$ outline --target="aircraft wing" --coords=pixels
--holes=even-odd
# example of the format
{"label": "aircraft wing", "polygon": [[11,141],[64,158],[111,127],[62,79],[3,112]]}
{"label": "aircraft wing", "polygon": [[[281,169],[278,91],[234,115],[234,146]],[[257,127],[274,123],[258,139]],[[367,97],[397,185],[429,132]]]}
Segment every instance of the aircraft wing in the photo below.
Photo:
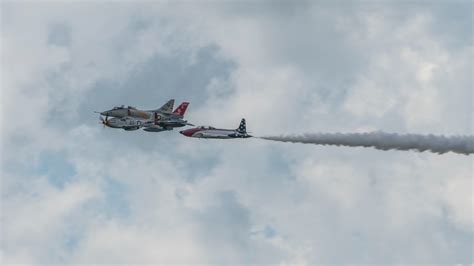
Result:
{"label": "aircraft wing", "polygon": [[172,119],[167,118],[157,121],[157,124],[165,127],[168,126],[173,126],[180,125],[184,126],[185,125],[194,126],[193,124],[189,123],[185,120],[177,119]]}

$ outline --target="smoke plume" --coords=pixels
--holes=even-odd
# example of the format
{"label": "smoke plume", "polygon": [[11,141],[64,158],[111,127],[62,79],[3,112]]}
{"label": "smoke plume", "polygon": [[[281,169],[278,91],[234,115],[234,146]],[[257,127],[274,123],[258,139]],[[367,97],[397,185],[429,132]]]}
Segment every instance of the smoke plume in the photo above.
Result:
{"label": "smoke plume", "polygon": [[265,136],[260,138],[262,139],[285,142],[325,145],[347,146],[354,147],[371,147],[382,150],[389,150],[393,149],[400,150],[415,150],[420,152],[427,151],[440,154],[451,152],[468,155],[474,153],[474,136],[453,136],[449,137],[432,135],[427,135],[407,134],[403,135],[383,132],[373,132],[369,133],[321,133],[297,135]]}

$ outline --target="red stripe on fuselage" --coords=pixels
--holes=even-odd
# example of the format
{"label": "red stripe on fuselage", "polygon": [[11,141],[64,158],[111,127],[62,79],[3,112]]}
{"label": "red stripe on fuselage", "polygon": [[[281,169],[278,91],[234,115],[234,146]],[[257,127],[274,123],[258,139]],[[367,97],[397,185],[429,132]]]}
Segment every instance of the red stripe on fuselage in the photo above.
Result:
{"label": "red stripe on fuselage", "polygon": [[180,132],[182,133],[182,134],[188,137],[192,137],[195,133],[200,131],[204,131],[204,129],[194,128],[190,128],[192,129],[188,129]]}

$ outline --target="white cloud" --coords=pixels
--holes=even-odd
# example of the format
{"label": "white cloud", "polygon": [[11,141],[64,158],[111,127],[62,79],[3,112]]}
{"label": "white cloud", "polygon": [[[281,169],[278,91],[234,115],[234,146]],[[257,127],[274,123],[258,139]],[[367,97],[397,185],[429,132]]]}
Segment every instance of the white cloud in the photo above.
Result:
{"label": "white cloud", "polygon": [[190,263],[196,261],[204,261],[207,259],[203,253],[201,243],[195,241],[191,238],[192,232],[189,228],[183,226],[178,229],[172,230],[160,230],[158,231],[145,227],[130,225],[117,224],[113,222],[106,222],[93,227],[87,233],[86,237],[78,247],[73,259],[77,263],[91,264],[91,262],[95,264],[125,263],[134,264],[138,263],[142,264],[155,263],[165,264],[174,263]]}
{"label": "white cloud", "polygon": [[[75,225],[74,219],[81,216],[73,212],[81,212],[83,207],[89,202],[100,196],[100,193],[94,185],[86,183],[77,183],[69,185],[60,190],[51,186],[44,177],[40,177],[35,181],[30,180],[21,191],[6,197],[2,201],[3,220],[2,227],[3,251],[8,255],[4,258],[6,264],[15,263],[35,263],[41,261],[45,262],[55,260],[64,253],[65,245],[64,237],[68,235],[68,231],[72,231]],[[51,252],[46,252],[45,247]]]}
{"label": "white cloud", "polygon": [[[455,134],[472,134],[472,46],[454,31],[448,38],[459,40],[455,49],[432,29],[447,18],[430,9],[417,6],[407,11],[405,5],[359,4],[342,7],[336,4],[309,3],[269,7],[264,3],[241,5],[236,3],[214,4],[169,3],[125,4],[20,4],[8,3],[2,11],[2,165],[2,261],[9,263],[213,263],[231,262],[252,263],[435,263],[470,262],[472,229],[472,158],[449,154],[439,155],[280,144],[251,139],[244,141],[211,141],[187,139],[171,132],[158,133],[128,132],[100,128],[90,110],[81,109],[85,103],[103,104],[110,96],[127,104],[130,95],[142,93],[143,103],[158,89],[161,97],[173,83],[152,78],[169,67],[168,76],[187,77],[192,69],[198,69],[186,84],[195,88],[174,88],[176,94],[203,100],[191,103],[189,118],[193,122],[233,128],[245,116],[253,134],[341,130],[382,129],[390,131]],[[47,152],[60,153],[74,169],[74,178],[59,188],[35,169]],[[58,25],[66,25],[69,42],[49,43],[50,33]],[[205,73],[206,59],[223,68],[230,62],[230,74]],[[210,46],[213,57],[201,58],[198,53]],[[152,81],[160,84],[149,84],[141,91],[137,87]],[[149,69],[146,75],[136,75],[140,69]],[[89,95],[102,95],[103,99],[92,99]],[[121,90],[135,90],[129,94],[121,94]],[[155,70],[156,64],[170,64]],[[265,227],[273,233],[265,235]]]}

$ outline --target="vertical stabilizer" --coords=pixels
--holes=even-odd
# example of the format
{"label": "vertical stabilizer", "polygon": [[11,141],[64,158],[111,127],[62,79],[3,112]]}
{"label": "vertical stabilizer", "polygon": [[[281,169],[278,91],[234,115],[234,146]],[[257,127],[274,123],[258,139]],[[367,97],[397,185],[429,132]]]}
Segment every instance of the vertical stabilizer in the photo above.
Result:
{"label": "vertical stabilizer", "polygon": [[174,99],[170,99],[170,100],[163,105],[163,106],[156,110],[159,112],[170,113],[171,113],[173,109],[175,99],[174,101]]}
{"label": "vertical stabilizer", "polygon": [[189,104],[189,102],[184,102],[180,104],[173,113],[173,114],[177,115],[184,116],[185,113]]}
{"label": "vertical stabilizer", "polygon": [[235,130],[238,132],[242,134],[246,134],[246,122],[244,118],[243,118],[240,123],[239,127]]}

